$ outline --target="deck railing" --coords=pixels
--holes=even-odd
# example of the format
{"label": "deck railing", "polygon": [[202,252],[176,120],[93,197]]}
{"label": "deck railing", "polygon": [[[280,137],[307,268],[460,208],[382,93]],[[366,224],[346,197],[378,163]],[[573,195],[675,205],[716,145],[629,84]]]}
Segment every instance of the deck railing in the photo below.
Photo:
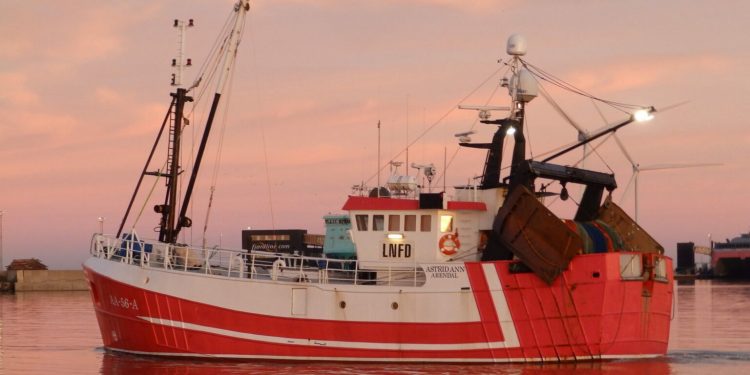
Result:
{"label": "deck railing", "polygon": [[270,280],[284,282],[330,284],[383,285],[394,286],[423,286],[426,279],[424,271],[418,264],[407,266],[385,262],[368,262],[368,269],[360,269],[358,261],[300,256],[290,254],[217,248],[204,248],[185,245],[166,244],[157,241],[126,238],[117,238],[109,235],[95,234],[92,238],[90,253],[95,257],[124,263],[145,268],[160,269],[242,279]]}

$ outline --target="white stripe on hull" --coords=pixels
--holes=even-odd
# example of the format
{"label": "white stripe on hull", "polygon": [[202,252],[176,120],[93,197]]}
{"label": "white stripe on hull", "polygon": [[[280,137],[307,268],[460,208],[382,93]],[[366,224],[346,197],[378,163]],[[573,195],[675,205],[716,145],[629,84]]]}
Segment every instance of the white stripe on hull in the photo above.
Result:
{"label": "white stripe on hull", "polygon": [[503,347],[510,348],[515,348],[520,347],[518,336],[515,327],[499,277],[495,264],[482,264],[482,268],[484,272],[492,298],[493,302],[500,324],[505,341]]}
{"label": "white stripe on hull", "polygon": [[486,343],[488,342],[444,344],[419,344],[342,341],[316,340],[260,335],[195,324],[165,319],[140,316],[138,317],[153,324],[155,324],[167,326],[208,333],[234,338],[278,344],[311,346],[314,347],[325,347],[355,349],[386,350],[412,350],[445,351],[456,350],[495,349],[508,347],[501,341]]}

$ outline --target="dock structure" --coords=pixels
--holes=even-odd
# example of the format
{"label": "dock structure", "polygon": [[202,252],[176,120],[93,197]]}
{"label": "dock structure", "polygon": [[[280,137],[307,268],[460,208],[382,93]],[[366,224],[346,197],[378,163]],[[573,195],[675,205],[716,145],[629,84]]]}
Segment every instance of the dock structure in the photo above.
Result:
{"label": "dock structure", "polygon": [[15,292],[42,291],[83,291],[88,290],[88,284],[82,270],[24,270],[20,271],[15,271],[15,284],[14,288]]}
{"label": "dock structure", "polygon": [[4,270],[0,272],[0,292],[7,292],[50,291],[83,291],[88,290],[88,284],[82,270],[48,270],[46,265],[37,259],[32,258],[30,259],[19,259],[15,260],[8,266],[8,270]]}

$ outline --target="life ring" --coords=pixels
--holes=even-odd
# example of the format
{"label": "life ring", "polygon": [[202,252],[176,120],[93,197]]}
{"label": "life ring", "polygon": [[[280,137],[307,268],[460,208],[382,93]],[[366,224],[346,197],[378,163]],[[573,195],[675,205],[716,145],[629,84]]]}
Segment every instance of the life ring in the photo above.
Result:
{"label": "life ring", "polygon": [[439,243],[439,248],[441,253],[448,256],[456,254],[460,249],[460,242],[457,234],[447,233],[440,238]]}
{"label": "life ring", "polygon": [[272,263],[273,268],[278,269],[285,268],[286,266],[286,264],[284,260],[282,259],[277,259]]}
{"label": "life ring", "polygon": [[272,266],[271,275],[271,279],[275,281],[277,280],[278,276],[283,270],[286,266],[286,262],[282,259],[278,259],[273,262]]}

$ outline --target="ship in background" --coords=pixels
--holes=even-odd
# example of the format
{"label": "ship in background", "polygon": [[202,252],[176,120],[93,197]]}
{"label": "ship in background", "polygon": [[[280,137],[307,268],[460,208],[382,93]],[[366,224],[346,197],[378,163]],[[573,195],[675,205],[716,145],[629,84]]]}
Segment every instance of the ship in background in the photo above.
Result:
{"label": "ship in background", "polygon": [[739,236],[725,242],[712,242],[711,251],[711,264],[712,276],[720,278],[741,278],[746,279],[750,278],[750,233],[744,233]]}
{"label": "ship in background", "polygon": [[[180,156],[185,104],[193,100],[192,90],[202,84],[200,78],[189,89],[177,89],[117,235],[93,234],[89,257],[83,265],[105,349],[141,355],[269,360],[407,362],[547,362],[656,357],[667,352],[674,294],[672,263],[658,243],[610,199],[617,185],[612,174],[552,163],[554,159],[639,120],[649,120],[655,109],[602,100],[626,113],[624,118],[541,160],[527,159],[525,131],[527,106],[537,95],[539,81],[553,82],[578,94],[582,92],[525,61],[526,40],[515,34],[507,42],[506,76],[499,84],[509,92],[509,107],[476,106],[481,122],[496,130],[490,142],[472,143],[468,133],[459,133],[461,146],[486,152],[481,181],[451,189],[420,186],[414,176],[393,175],[385,186],[361,187],[344,199],[343,216],[327,216],[327,229],[336,244],[308,249],[321,255],[292,250],[293,242],[314,243],[302,229],[286,232],[250,232],[245,251],[185,244],[180,231],[193,225],[187,214],[196,177],[222,93],[216,91],[192,171],[184,173]],[[166,181],[164,201],[153,208],[158,215],[158,239],[138,237],[134,224],[124,231],[126,220],[144,176],[155,176]],[[218,89],[227,86],[249,5],[247,0],[237,2],[215,62]],[[560,219],[541,202],[550,195],[577,205],[574,218]],[[153,170],[150,164],[160,136],[166,132],[168,140],[165,168]],[[568,199],[571,186],[583,187],[581,200]],[[502,155],[512,147],[510,162]],[[503,113],[504,117],[494,118],[491,111]],[[428,179],[434,171],[422,168]],[[277,245],[290,246],[278,253]],[[179,181],[189,179],[184,190]]]}
{"label": "ship in background", "polygon": [[[750,231],[723,242],[711,241],[710,246],[697,246],[693,242],[677,243],[677,266],[675,270],[676,276],[683,278],[688,278],[692,277],[699,278],[738,279],[750,279]],[[708,258],[708,263],[702,263],[696,262],[696,255],[702,255]]]}

